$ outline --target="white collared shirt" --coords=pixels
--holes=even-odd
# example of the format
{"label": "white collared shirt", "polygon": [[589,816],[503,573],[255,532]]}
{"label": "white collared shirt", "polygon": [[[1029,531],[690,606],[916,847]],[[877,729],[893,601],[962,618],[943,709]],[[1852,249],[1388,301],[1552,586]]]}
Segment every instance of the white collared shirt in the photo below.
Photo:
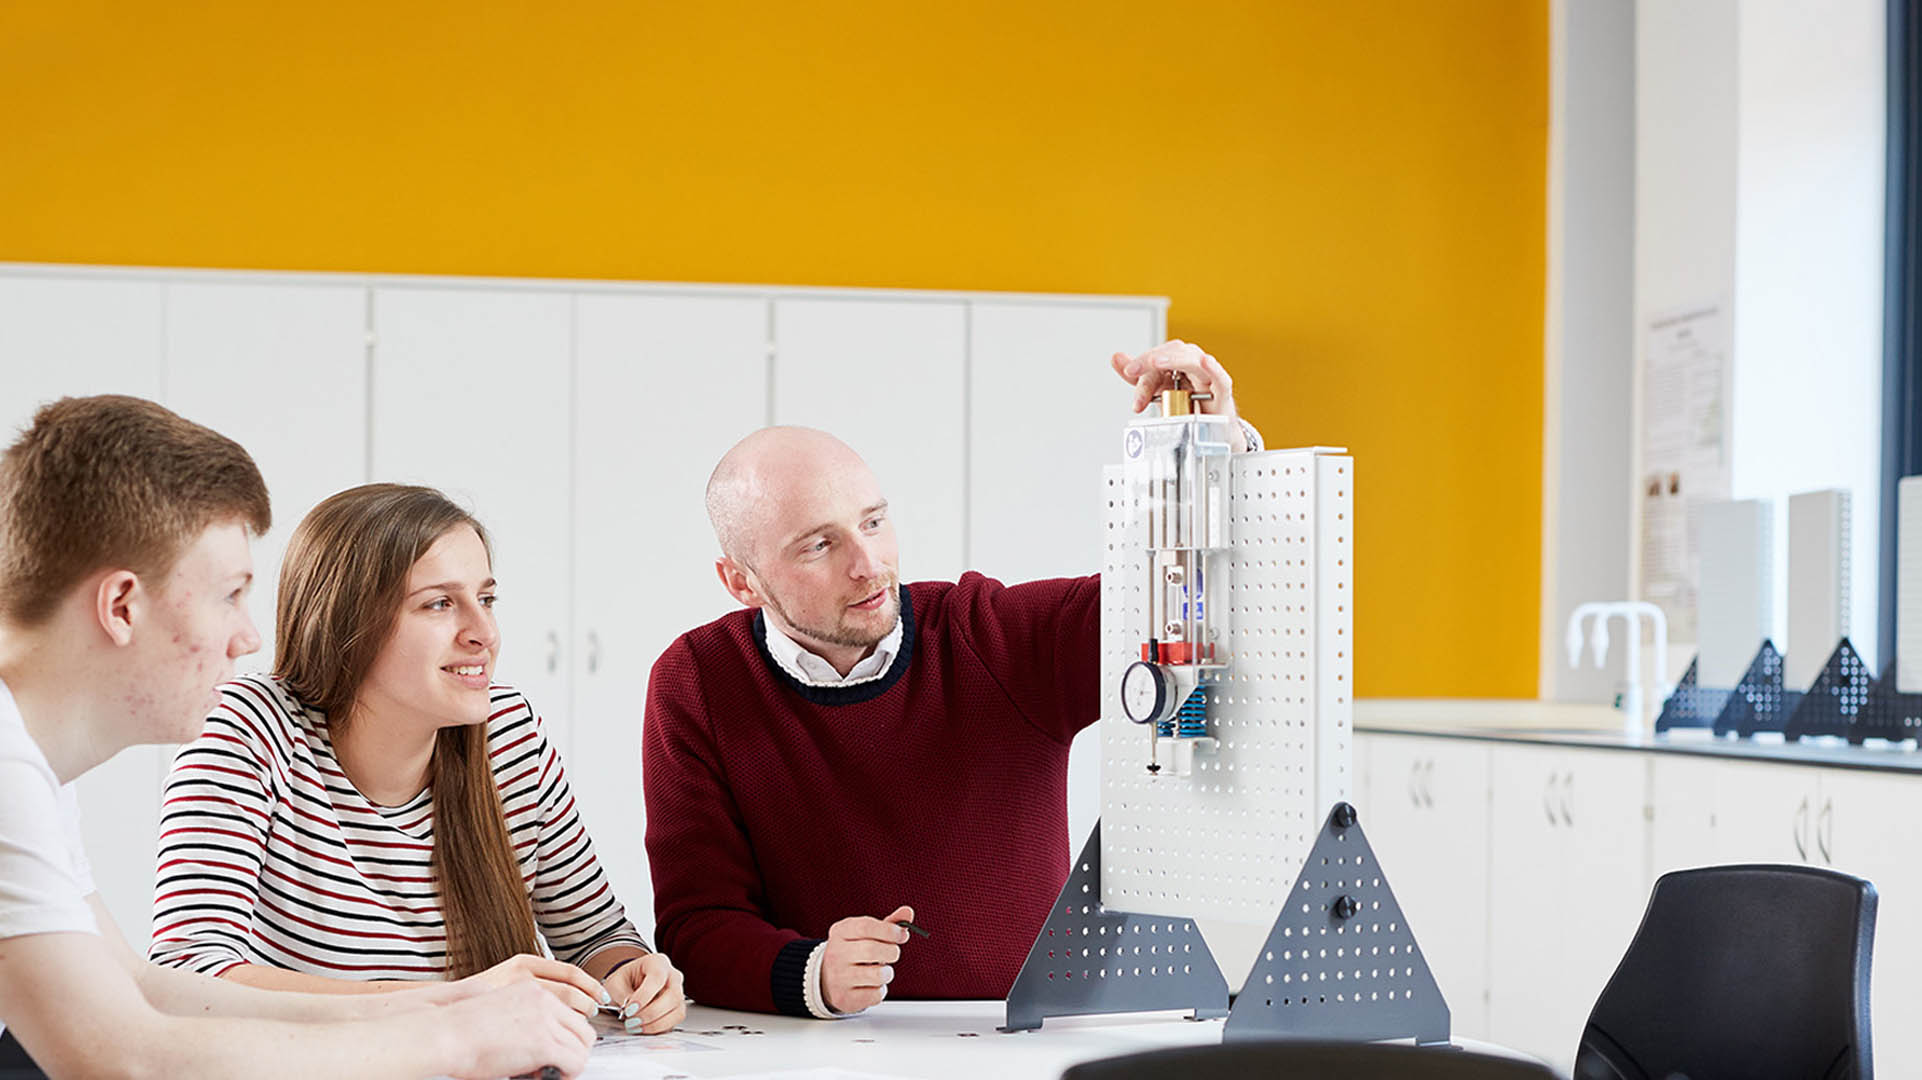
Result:
{"label": "white collared shirt", "polygon": [[878,643],[873,652],[850,669],[844,677],[826,660],[805,648],[781,631],[764,613],[763,620],[768,652],[787,675],[808,686],[827,687],[852,685],[871,681],[884,675],[889,669],[901,646],[904,634],[903,623],[899,617],[890,633]]}

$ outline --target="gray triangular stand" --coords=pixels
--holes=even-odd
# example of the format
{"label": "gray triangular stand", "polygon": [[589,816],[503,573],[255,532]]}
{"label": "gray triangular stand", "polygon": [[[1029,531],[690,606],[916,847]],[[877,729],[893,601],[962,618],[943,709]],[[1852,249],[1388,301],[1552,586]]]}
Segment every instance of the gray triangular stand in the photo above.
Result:
{"label": "gray triangular stand", "polygon": [[1337,803],[1328,817],[1234,1005],[1225,1028],[1224,1040],[1277,1038],[1370,1041],[1412,1038],[1418,1044],[1448,1043],[1451,1014],[1350,804]]}
{"label": "gray triangular stand", "polygon": [[1786,741],[1796,741],[1805,735],[1848,736],[1855,727],[1858,717],[1867,706],[1874,681],[1873,674],[1845,636],[1841,641],[1814,682],[1791,712],[1783,731]]}
{"label": "gray triangular stand", "polygon": [[1760,732],[1781,732],[1787,715],[1784,709],[1783,658],[1770,639],[1765,639],[1716,720],[1713,731],[1719,736],[1732,733],[1745,738]]}
{"label": "gray triangular stand", "polygon": [[1193,1010],[1195,1020],[1220,1017],[1228,1014],[1228,989],[1221,971],[1192,919],[1113,912],[1100,907],[1100,826],[1098,820],[1007,996],[1005,1032],[1035,1029],[1048,1017],[1170,1010]]}

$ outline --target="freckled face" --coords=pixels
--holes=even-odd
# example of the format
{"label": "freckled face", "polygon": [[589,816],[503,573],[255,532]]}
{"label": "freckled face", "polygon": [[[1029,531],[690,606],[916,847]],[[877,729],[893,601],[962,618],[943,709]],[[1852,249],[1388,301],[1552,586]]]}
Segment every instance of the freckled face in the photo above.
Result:
{"label": "freckled face", "polygon": [[373,717],[406,716],[434,728],[485,722],[489,712],[491,683],[501,641],[493,612],[496,585],[487,548],[473,528],[461,524],[439,538],[410,569],[400,610],[392,634],[380,652],[361,687],[357,700],[358,712]]}
{"label": "freckled face", "polygon": [[245,606],[253,578],[247,531],[239,522],[210,525],[180,556],[170,574],[152,593],[153,634],[139,641],[141,678],[133,693],[134,714],[143,727],[141,742],[185,742],[195,737],[218,699],[217,685],[233,678],[234,660],[257,651],[262,643]]}

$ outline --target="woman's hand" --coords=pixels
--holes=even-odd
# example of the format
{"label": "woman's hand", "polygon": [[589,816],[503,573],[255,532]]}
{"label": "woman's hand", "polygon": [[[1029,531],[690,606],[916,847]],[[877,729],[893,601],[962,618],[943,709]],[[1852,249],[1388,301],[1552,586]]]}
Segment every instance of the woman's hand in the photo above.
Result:
{"label": "woman's hand", "polygon": [[671,1030],[686,1017],[683,974],[662,953],[650,953],[635,960],[623,964],[609,975],[604,985],[607,993],[621,1006],[620,1015],[628,1034],[660,1034]]}
{"label": "woman's hand", "polygon": [[548,958],[523,953],[449,985],[458,1000],[530,979],[570,1009],[587,1018],[596,1014],[598,1005],[613,1002],[613,997],[587,973],[576,966]]}

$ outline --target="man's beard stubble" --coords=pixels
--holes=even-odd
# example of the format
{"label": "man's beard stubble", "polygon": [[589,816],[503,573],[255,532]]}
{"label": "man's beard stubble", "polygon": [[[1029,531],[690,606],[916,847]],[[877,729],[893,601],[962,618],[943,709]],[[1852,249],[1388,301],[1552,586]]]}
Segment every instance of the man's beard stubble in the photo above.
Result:
{"label": "man's beard stubble", "polygon": [[878,631],[860,630],[848,625],[845,610],[832,626],[812,625],[795,619],[776,596],[767,593],[767,603],[786,625],[798,632],[820,642],[834,646],[870,648],[891,634],[899,619],[899,594],[897,581],[891,577],[884,587],[888,592],[883,609],[891,616],[885,620],[885,628]]}

